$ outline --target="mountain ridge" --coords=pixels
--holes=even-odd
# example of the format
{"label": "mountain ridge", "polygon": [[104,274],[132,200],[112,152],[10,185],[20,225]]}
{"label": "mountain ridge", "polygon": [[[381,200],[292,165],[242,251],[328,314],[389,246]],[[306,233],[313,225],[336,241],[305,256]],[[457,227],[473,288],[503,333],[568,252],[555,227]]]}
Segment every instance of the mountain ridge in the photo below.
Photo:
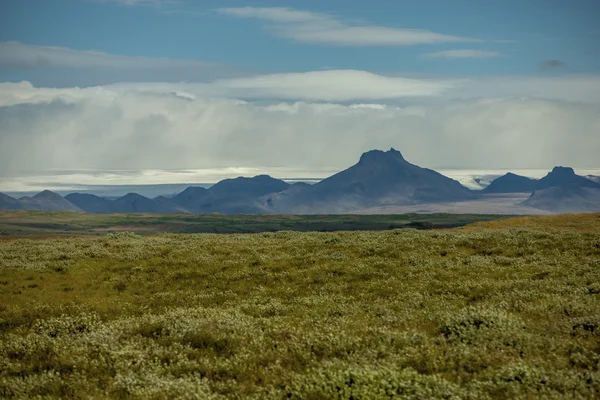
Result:
{"label": "mountain ridge", "polygon": [[[388,151],[371,150],[362,154],[357,163],[312,185],[300,182],[292,184],[266,175],[225,179],[208,188],[197,186],[191,186],[171,197],[160,196],[149,198],[136,193],[129,193],[113,200],[86,193],[71,193],[63,197],[56,193],[46,190],[31,197],[13,198],[0,192],[0,209],[61,210],[95,213],[183,213],[206,214],[210,213],[243,214],[278,213],[285,214],[335,214],[397,206],[457,202],[488,198],[481,196],[509,193],[532,193],[528,199],[518,204],[548,210],[568,209],[576,211],[579,203],[582,210],[596,209],[596,190],[600,191],[600,184],[574,173],[573,168],[556,166],[542,179],[536,180],[509,173],[497,178],[484,190],[472,191],[456,181],[430,169],[418,166],[407,161],[399,150],[392,148]],[[596,210],[600,211],[600,201]]]}

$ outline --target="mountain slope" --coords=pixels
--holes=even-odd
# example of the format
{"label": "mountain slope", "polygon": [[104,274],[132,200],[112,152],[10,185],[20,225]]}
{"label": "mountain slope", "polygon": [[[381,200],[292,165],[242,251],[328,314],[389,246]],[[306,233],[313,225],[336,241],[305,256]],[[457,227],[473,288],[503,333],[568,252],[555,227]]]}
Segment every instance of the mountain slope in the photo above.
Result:
{"label": "mountain slope", "polygon": [[20,202],[16,199],[7,195],[0,193],[0,209],[11,210],[17,210],[22,208]]}
{"label": "mountain slope", "polygon": [[573,184],[563,185],[555,186],[535,191],[530,198],[521,204],[528,206],[560,213],[596,212],[600,212],[600,188],[595,188],[585,187]]}
{"label": "mountain slope", "polygon": [[490,185],[483,189],[481,193],[531,193],[535,190],[537,180],[514,174],[509,172],[509,173],[497,178],[490,183]]}
{"label": "mountain slope", "polygon": [[600,183],[600,176],[592,175],[586,175],[586,178],[593,181],[597,183]]}
{"label": "mountain slope", "polygon": [[254,198],[271,193],[280,192],[286,189],[291,185],[281,180],[273,178],[267,175],[259,175],[251,178],[241,177],[233,179],[225,179],[212,186],[209,190],[219,199],[239,197]]}
{"label": "mountain slope", "polygon": [[73,193],[64,197],[70,202],[86,212],[93,213],[108,213],[112,212],[112,207],[111,209],[112,202],[106,199],[97,196],[92,194]]}
{"label": "mountain slope", "polygon": [[536,183],[536,189],[530,197],[521,204],[528,206],[560,213],[569,212],[593,212],[600,211],[600,184],[581,176],[575,174],[573,168],[557,166],[543,178]]}
{"label": "mountain slope", "polygon": [[23,197],[18,200],[22,209],[46,211],[82,211],[81,209],[58,194],[47,190],[45,190],[32,197]]}
{"label": "mountain slope", "polygon": [[403,158],[400,152],[392,148],[386,152],[375,150],[364,153],[357,164],[314,185],[288,189],[280,193],[264,196],[260,199],[266,207],[274,212],[291,213],[340,213],[373,206],[414,204],[425,202],[440,202],[473,199],[476,195],[456,181],[431,170],[419,167],[408,162]]}
{"label": "mountain slope", "polygon": [[166,205],[157,203],[153,200],[135,193],[130,193],[111,202],[111,206],[112,212],[123,213],[170,213],[177,212],[178,210]]}
{"label": "mountain slope", "polygon": [[203,187],[194,187],[190,186],[180,193],[170,199],[175,204],[181,208],[193,213],[197,213],[210,212],[210,208],[212,207],[212,203],[217,197],[209,190]]}

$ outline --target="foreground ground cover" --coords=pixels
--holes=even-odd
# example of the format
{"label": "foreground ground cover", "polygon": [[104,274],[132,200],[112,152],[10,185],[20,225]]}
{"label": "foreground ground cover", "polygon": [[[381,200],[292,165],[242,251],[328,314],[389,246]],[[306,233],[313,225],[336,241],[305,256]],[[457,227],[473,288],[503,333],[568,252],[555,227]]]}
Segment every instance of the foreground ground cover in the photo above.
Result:
{"label": "foreground ground cover", "polygon": [[376,232],[287,232],[230,235],[196,234],[166,234],[142,237],[128,232],[103,236],[35,240],[18,238],[0,241],[0,397],[217,398],[375,399],[380,398],[597,398],[600,394],[600,229],[598,214],[575,216],[541,217],[482,223],[459,229],[422,231],[407,229]]}

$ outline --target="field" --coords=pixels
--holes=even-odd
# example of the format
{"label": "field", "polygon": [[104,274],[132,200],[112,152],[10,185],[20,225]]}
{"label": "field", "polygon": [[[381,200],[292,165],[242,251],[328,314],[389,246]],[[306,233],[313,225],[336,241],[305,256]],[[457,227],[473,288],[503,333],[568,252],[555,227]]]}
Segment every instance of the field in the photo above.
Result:
{"label": "field", "polygon": [[282,230],[303,231],[386,230],[405,227],[423,229],[456,227],[475,222],[507,218],[505,215],[457,214],[411,214],[389,215],[229,215],[214,214],[204,215],[180,214],[92,214],[71,212],[7,211],[0,210],[0,236],[51,235],[103,235],[107,233],[127,231],[144,235],[160,233],[243,233],[272,232]]}
{"label": "field", "polygon": [[0,398],[47,397],[249,399],[382,399],[387,398],[438,399],[592,399],[600,396],[600,214],[521,218],[481,222],[455,229],[398,229],[378,231],[294,232],[290,230],[249,234],[163,234],[142,236],[127,232],[72,237],[30,238],[8,236],[0,242]]}

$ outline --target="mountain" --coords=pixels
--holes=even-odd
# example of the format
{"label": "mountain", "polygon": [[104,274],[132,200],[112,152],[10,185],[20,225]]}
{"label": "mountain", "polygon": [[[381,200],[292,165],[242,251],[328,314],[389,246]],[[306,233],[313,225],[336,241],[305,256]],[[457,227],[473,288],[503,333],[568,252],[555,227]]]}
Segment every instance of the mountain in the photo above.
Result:
{"label": "mountain", "polygon": [[22,208],[21,205],[18,200],[2,193],[0,193],[0,209],[9,210],[17,210]]}
{"label": "mountain", "polygon": [[597,183],[600,183],[600,176],[591,175],[587,175],[586,178],[593,181]]}
{"label": "mountain", "polygon": [[217,183],[208,189],[208,192],[200,197],[203,203],[199,209],[195,207],[194,212],[200,212],[205,213],[216,212],[226,214],[250,214],[269,213],[270,211],[259,199],[260,196],[280,192],[289,188],[289,184],[281,180],[273,178],[267,175],[259,175],[251,178],[240,177],[233,179],[226,179]]}
{"label": "mountain", "polygon": [[572,168],[557,166],[543,178],[536,182],[536,188],[531,197],[521,204],[528,206],[555,212],[595,212],[600,211],[600,184],[586,178],[582,176],[576,175]]}
{"label": "mountain", "polygon": [[219,199],[239,197],[254,198],[271,193],[280,192],[290,187],[289,184],[281,180],[273,178],[267,175],[259,175],[252,178],[240,177],[233,179],[225,179],[212,186],[209,190]]}
{"label": "mountain", "polygon": [[209,190],[203,187],[189,187],[169,200],[181,208],[193,213],[200,213],[209,211],[212,206],[212,202],[216,200],[216,196]]}
{"label": "mountain", "polygon": [[170,213],[177,212],[177,210],[159,203],[153,200],[135,193],[130,193],[111,202],[111,208],[112,212],[123,213]]}
{"label": "mountain", "polygon": [[514,174],[509,172],[509,173],[497,178],[490,183],[490,185],[483,189],[481,193],[531,193],[535,190],[537,180]]}
{"label": "mountain", "polygon": [[357,164],[316,184],[289,188],[281,192],[261,197],[261,201],[265,207],[273,212],[284,213],[342,213],[369,207],[392,205],[403,205],[427,202],[441,202],[465,200],[476,198],[475,194],[456,181],[429,169],[419,167],[406,161],[400,152],[392,148],[388,151],[373,150],[363,154]]}
{"label": "mountain", "polygon": [[73,193],[66,196],[65,197],[68,201],[75,205],[84,211],[90,213],[108,213],[112,212],[112,207],[111,209],[112,202],[106,199],[97,196],[92,194]]}
{"label": "mountain", "polygon": [[600,188],[600,184],[593,181],[582,176],[576,175],[573,169],[569,167],[555,166],[553,170],[544,177],[537,181],[535,189],[540,190],[556,186],[567,185],[573,185],[591,188]]}
{"label": "mountain", "polygon": [[600,188],[596,188],[586,187],[574,184],[561,185],[534,191],[530,198],[521,204],[540,209],[561,213],[578,212],[600,212]]}
{"label": "mountain", "polygon": [[171,210],[170,213],[193,213],[189,209],[182,206],[176,203],[170,198],[162,196],[159,196],[152,199],[158,206]]}
{"label": "mountain", "polygon": [[83,211],[81,209],[58,194],[47,190],[45,190],[32,197],[23,197],[18,200],[21,207],[21,209],[47,211]]}

